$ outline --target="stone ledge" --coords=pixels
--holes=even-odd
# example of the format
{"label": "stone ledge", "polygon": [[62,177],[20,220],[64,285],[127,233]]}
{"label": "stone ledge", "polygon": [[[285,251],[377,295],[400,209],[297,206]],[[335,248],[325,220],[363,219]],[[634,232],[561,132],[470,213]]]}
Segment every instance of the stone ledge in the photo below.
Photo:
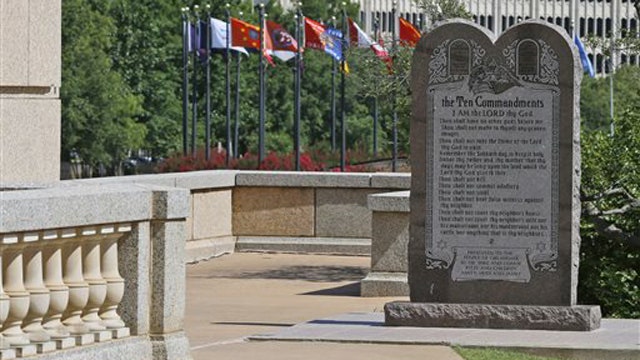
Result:
{"label": "stone ledge", "polygon": [[0,198],[0,233],[16,232],[73,227],[101,224],[131,222],[146,220],[151,218],[152,192],[139,186],[122,184],[99,186],[82,186],[3,192]]}
{"label": "stone ledge", "polygon": [[588,306],[584,305],[570,306],[545,306],[511,305],[454,304],[437,303],[392,302],[385,304],[385,325],[392,326],[433,327],[466,328],[537,330],[572,331],[591,331],[600,328],[601,313],[599,306]]}
{"label": "stone ledge", "polygon": [[409,212],[410,210],[409,191],[397,191],[395,192],[373,194],[368,196],[368,207],[371,211],[386,212]]}
{"label": "stone ledge", "polygon": [[186,250],[185,259],[188,264],[195,263],[235,252],[236,240],[234,236],[224,236],[222,237],[204,239],[192,240],[186,242]]}
{"label": "stone ledge", "polygon": [[361,297],[378,297],[401,296],[409,296],[409,289],[407,273],[391,272],[375,272],[371,271],[361,282]]}
{"label": "stone ledge", "polygon": [[398,189],[409,190],[411,183],[411,173],[372,173],[371,178],[371,188],[379,188]]}
{"label": "stone ledge", "polygon": [[162,186],[171,187],[175,187],[176,179],[176,174],[170,173],[166,174],[152,174],[134,175],[111,177],[77,179],[75,179],[61,181],[56,185],[60,187],[77,186],[92,186],[118,184],[138,184]]}
{"label": "stone ledge", "polygon": [[243,171],[236,174],[236,186],[243,186],[280,187],[300,187],[331,188],[335,187],[346,188],[369,188],[371,184],[371,174],[367,173],[337,173],[303,172],[265,171]]}
{"label": "stone ledge", "polygon": [[325,238],[311,237],[307,238],[303,237],[250,237],[240,236],[237,240],[235,250],[247,252],[276,252],[309,253],[335,254],[344,255],[369,255],[371,251],[371,240],[366,238]]}
{"label": "stone ledge", "polygon": [[175,181],[176,187],[185,188],[192,190],[201,190],[223,188],[230,188],[235,186],[236,176],[240,171],[236,170],[209,170],[207,171],[198,171],[194,172],[173,174]]}
{"label": "stone ledge", "polygon": [[109,341],[86,346],[80,346],[44,354],[34,357],[34,359],[45,360],[85,360],[89,359],[96,360],[122,360],[134,358],[137,359],[154,359],[152,353],[152,344],[148,337],[144,336],[138,336],[134,337]]}

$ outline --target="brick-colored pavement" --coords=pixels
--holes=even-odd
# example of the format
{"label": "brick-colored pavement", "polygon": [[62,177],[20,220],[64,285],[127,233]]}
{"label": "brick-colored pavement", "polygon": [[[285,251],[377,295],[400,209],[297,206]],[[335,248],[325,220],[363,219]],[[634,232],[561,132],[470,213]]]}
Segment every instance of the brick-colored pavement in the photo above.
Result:
{"label": "brick-colored pavement", "polygon": [[187,309],[185,326],[195,360],[224,359],[303,359],[307,360],[346,359],[385,359],[462,360],[453,350],[445,346],[323,343],[311,342],[247,342],[246,337],[250,335],[274,333],[286,327],[310,320],[351,312],[381,312],[386,302],[394,300],[406,300],[406,298],[363,298],[359,296],[359,282],[368,272],[370,259],[365,257],[281,254],[237,253],[224,256],[187,267]]}

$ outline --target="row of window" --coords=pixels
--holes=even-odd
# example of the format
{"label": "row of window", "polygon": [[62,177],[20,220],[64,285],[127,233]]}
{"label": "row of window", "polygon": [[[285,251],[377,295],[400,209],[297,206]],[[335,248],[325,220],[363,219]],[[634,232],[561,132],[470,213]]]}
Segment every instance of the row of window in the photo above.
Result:
{"label": "row of window", "polygon": [[[395,24],[392,12],[381,12],[371,12],[371,26],[372,30],[376,28],[380,31],[385,32],[393,32]],[[425,15],[422,13],[399,13],[400,17],[401,16],[418,28],[422,29],[425,22]],[[366,24],[366,15],[364,11],[360,11],[360,24]]]}
{"label": "row of window", "polygon": [[[609,37],[612,31],[612,20],[609,18],[585,18],[581,17],[579,21],[577,30],[580,37],[590,35],[594,35],[600,37]],[[371,12],[372,28],[376,28],[376,19],[377,21],[377,29],[383,32],[392,32],[395,25],[392,12]],[[634,18],[633,19],[621,18],[621,36],[626,37],[629,33],[638,34],[638,20]],[[424,14],[410,13],[399,14],[421,30],[425,23],[425,18]],[[569,32],[571,32],[571,19],[568,17],[549,17],[547,18],[541,17],[541,19],[563,27]],[[493,31],[493,15],[473,15],[473,21]],[[502,28],[505,29],[523,20],[521,16],[502,16]],[[360,15],[362,24],[366,23],[365,12],[361,11]],[[529,19],[528,16],[523,19]]]}
{"label": "row of window", "polygon": [[[578,31],[580,38],[589,35],[594,35],[600,37],[610,37],[612,26],[612,22],[610,18],[605,19],[597,18],[594,22],[594,18],[580,18],[578,26]],[[638,23],[637,19],[629,19],[623,18],[621,21],[621,36],[626,37],[629,33],[636,34],[638,31]],[[568,17],[549,17],[547,18],[541,17],[542,20],[561,26],[571,33],[571,19]],[[486,16],[482,15],[473,17],[474,21],[479,24],[493,31],[493,16],[490,15]],[[505,29],[521,21],[523,17],[507,16],[502,16],[502,28]],[[525,17],[527,20],[529,17]]]}
{"label": "row of window", "polygon": [[[609,73],[610,71],[610,64],[607,60],[604,55],[600,54],[596,54],[594,62],[594,54],[588,54],[588,56],[594,66],[595,73],[600,73],[604,72]],[[628,64],[631,65],[640,65],[640,55],[628,55],[624,53],[620,55],[620,65]]]}

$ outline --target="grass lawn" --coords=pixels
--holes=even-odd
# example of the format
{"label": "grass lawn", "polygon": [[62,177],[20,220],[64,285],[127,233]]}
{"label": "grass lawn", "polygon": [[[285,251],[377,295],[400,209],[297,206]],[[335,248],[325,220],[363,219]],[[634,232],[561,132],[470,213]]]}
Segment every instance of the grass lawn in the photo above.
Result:
{"label": "grass lawn", "polygon": [[454,347],[455,351],[467,360],[562,360],[559,358],[554,358],[531,355],[518,352],[500,350],[492,348],[472,348]]}

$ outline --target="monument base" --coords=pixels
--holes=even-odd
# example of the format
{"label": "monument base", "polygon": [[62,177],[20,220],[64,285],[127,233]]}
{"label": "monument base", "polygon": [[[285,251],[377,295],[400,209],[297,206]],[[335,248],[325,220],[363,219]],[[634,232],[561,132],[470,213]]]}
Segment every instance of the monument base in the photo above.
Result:
{"label": "monument base", "polygon": [[514,305],[453,304],[441,303],[419,303],[398,301],[385,304],[385,326],[437,327],[468,328],[539,330],[572,331],[591,331],[599,328],[601,319],[600,307],[583,305],[577,306],[548,306]]}

